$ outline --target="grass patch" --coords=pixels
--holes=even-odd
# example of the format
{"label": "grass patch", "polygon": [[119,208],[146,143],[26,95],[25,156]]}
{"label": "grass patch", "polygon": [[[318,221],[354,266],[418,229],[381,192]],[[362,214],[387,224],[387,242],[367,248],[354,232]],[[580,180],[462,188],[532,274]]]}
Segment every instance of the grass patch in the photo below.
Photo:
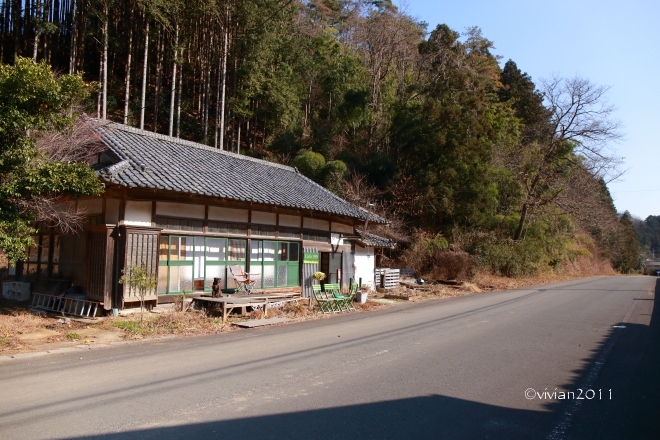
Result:
{"label": "grass patch", "polygon": [[10,345],[11,343],[11,342],[8,338],[0,337],[0,346]]}
{"label": "grass patch", "polygon": [[76,340],[82,339],[82,336],[76,333],[67,333],[65,336],[67,339]]}
{"label": "grass patch", "polygon": [[138,334],[142,334],[145,329],[141,326],[139,322],[133,321],[119,320],[117,321],[113,321],[112,324],[113,327],[119,328],[131,333]]}

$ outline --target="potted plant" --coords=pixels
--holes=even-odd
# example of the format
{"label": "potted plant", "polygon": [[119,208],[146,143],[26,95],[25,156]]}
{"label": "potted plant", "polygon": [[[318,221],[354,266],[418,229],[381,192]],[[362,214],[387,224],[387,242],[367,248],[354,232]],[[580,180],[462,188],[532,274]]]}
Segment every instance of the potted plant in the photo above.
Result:
{"label": "potted plant", "polygon": [[370,289],[368,285],[364,284],[363,284],[356,294],[356,301],[361,304],[362,304],[366,303],[368,295]]}
{"label": "potted plant", "polygon": [[326,274],[322,272],[318,271],[320,272],[314,272],[312,275],[313,278],[320,282],[326,279]]}

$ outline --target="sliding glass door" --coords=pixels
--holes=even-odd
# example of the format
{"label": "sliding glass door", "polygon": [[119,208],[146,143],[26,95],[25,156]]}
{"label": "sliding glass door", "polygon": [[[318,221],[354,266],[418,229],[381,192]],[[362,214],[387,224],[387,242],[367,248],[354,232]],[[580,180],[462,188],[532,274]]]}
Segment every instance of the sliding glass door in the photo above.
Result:
{"label": "sliding glass door", "polygon": [[246,240],[226,238],[178,236],[161,236],[159,253],[158,294],[178,294],[184,292],[203,291],[210,292],[215,278],[219,278],[221,288],[229,288],[236,287],[235,282],[228,271],[228,267],[235,265],[245,271],[246,263]]}
{"label": "sliding glass door", "polygon": [[250,274],[256,281],[256,288],[294,287],[299,285],[300,255],[300,243],[263,240],[252,240],[250,248]]}

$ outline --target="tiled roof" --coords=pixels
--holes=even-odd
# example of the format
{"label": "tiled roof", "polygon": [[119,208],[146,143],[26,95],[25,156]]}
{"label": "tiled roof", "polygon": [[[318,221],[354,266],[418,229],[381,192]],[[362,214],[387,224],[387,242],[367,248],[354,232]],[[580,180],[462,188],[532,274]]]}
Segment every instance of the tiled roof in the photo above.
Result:
{"label": "tiled roof", "polygon": [[[347,202],[301,174],[294,168],[216,149],[203,145],[118,124],[112,123],[100,127],[101,138],[117,160],[113,163],[104,164],[96,167],[100,180],[131,188],[151,188],[218,197],[226,199],[329,213],[364,220],[368,212]],[[371,213],[368,220],[386,224],[385,220]]]}
{"label": "tiled roof", "polygon": [[[356,241],[364,246],[377,247],[394,248],[396,243],[392,240],[367,232],[366,231],[363,238],[357,238]],[[362,231],[360,229],[356,229],[357,235],[362,235]]]}

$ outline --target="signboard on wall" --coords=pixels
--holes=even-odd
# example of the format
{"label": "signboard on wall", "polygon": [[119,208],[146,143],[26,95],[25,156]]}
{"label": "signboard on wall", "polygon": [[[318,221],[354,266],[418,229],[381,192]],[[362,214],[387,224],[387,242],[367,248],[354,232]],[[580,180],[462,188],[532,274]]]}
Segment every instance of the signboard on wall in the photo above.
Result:
{"label": "signboard on wall", "polygon": [[317,252],[304,252],[303,261],[304,264],[318,264],[319,262],[319,253]]}

